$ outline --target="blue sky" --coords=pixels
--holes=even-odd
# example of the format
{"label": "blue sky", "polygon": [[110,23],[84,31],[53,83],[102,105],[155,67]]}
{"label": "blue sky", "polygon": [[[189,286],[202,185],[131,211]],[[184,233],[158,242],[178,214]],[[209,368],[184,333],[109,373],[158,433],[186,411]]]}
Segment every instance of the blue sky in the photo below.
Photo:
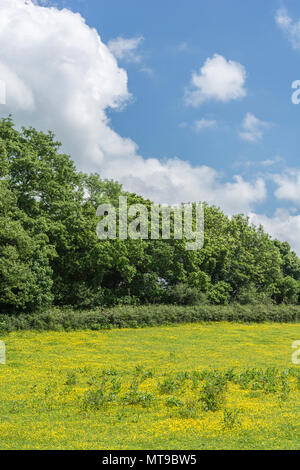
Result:
{"label": "blue sky", "polygon": [[79,168],[121,181],[126,189],[140,193],[158,202],[176,203],[180,201],[205,200],[221,207],[228,215],[242,211],[256,223],[262,223],[271,235],[288,240],[300,254],[300,105],[291,104],[292,82],[300,78],[300,5],[298,0],[275,0],[264,2],[257,0],[162,0],[53,0],[0,0],[0,79],[6,83],[7,101],[0,109],[2,115],[12,112],[17,125],[34,125],[42,130],[53,129],[63,144],[64,151],[71,154]]}
{"label": "blue sky", "polygon": [[[140,0],[110,1],[93,0],[79,1],[60,2],[81,12],[89,24],[97,29],[105,43],[118,36],[129,38],[141,35],[145,38],[138,50],[143,57],[142,64],[119,62],[127,69],[129,80],[128,86],[135,99],[123,112],[111,115],[114,127],[120,134],[132,137],[139,144],[142,154],[146,157],[161,155],[167,157],[177,155],[194,163],[207,163],[226,171],[231,171],[236,162],[250,159],[254,161],[270,158],[280,153],[292,164],[297,164],[299,153],[300,134],[299,130],[300,110],[291,103],[291,83],[300,76],[300,53],[292,48],[274,21],[275,14],[282,2],[276,0],[263,4],[260,0],[243,1],[238,0],[182,1],[166,0],[149,2]],[[246,68],[247,75],[246,86],[248,93],[244,99],[228,103],[208,102],[195,109],[184,105],[184,89],[189,83],[192,71],[198,71],[208,57],[212,57],[215,52],[240,63]],[[243,116],[249,111],[266,121],[272,121],[274,126],[257,145],[247,144],[237,137]],[[195,133],[189,128],[178,129],[181,122],[191,123],[203,117],[216,119],[220,125],[212,132]],[[300,3],[294,0],[284,2],[292,16],[300,17]],[[152,78],[140,71],[142,66],[150,68],[153,72]]]}
{"label": "blue sky", "polygon": [[[277,161],[276,168],[280,172],[284,166],[293,167],[299,165],[300,147],[300,108],[291,103],[291,83],[300,76],[300,51],[294,50],[275,21],[276,12],[284,6],[292,17],[300,18],[300,3],[295,0],[262,2],[258,0],[245,1],[235,0],[186,1],[158,0],[151,1],[129,0],[125,2],[120,0],[103,1],[98,0],[55,2],[61,6],[66,6],[82,14],[89,25],[95,27],[105,43],[118,36],[128,38],[144,36],[137,52],[141,55],[141,62],[135,64],[120,59],[120,64],[127,69],[129,81],[128,86],[134,100],[120,113],[110,113],[114,129],[122,135],[131,137],[139,146],[141,154],[146,158],[153,157],[166,158],[176,156],[189,161],[194,165],[203,164],[211,166],[227,175],[241,174],[247,176],[254,176],[265,170],[259,163],[269,160]],[[246,80],[247,96],[243,99],[224,103],[209,101],[196,108],[184,105],[184,90],[188,85],[193,71],[198,71],[208,57],[216,53],[245,66],[247,76]],[[254,143],[242,140],[239,136],[242,121],[248,111],[262,120],[272,123],[262,139]],[[215,128],[196,132],[192,123],[203,118],[218,121]],[[266,214],[271,214],[277,205],[274,199],[270,197],[261,204]],[[151,75],[140,70],[151,69]]]}

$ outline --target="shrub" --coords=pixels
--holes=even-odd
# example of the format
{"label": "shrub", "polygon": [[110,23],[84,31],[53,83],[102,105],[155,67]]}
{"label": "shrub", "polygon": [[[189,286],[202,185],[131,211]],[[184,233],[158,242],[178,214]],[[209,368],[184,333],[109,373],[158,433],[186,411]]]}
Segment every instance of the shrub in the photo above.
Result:
{"label": "shrub", "polygon": [[196,305],[202,303],[207,303],[207,299],[205,294],[195,287],[190,287],[188,284],[180,283],[175,285],[168,288],[166,294],[166,301],[171,304],[178,305]]}
{"label": "shrub", "polygon": [[300,322],[300,306],[286,305],[257,305],[253,306],[233,304],[228,306],[214,306],[210,305],[188,306],[155,305],[143,306],[120,306],[109,309],[87,310],[74,310],[70,308],[53,308],[46,312],[31,314],[7,315],[0,315],[0,333],[22,330],[40,330],[67,331],[85,329],[96,330],[116,328],[133,328],[185,323],[204,322],[219,322],[219,321],[256,323],[267,322],[289,323],[294,322]]}
{"label": "shrub", "polygon": [[208,294],[208,298],[212,304],[219,305],[227,305],[229,302],[230,297],[230,293],[232,289],[230,285],[223,281],[221,281],[217,283],[211,286],[211,287]]}
{"label": "shrub", "polygon": [[272,304],[273,302],[271,297],[272,293],[270,292],[259,292],[255,286],[253,285],[255,284],[250,284],[250,285],[246,287],[242,287],[238,292],[235,299],[239,304],[244,305],[251,305],[268,304]]}
{"label": "shrub", "polygon": [[274,297],[277,303],[295,304],[297,303],[300,291],[300,286],[299,282],[294,279],[290,276],[286,276],[276,282],[275,286],[275,290]]}

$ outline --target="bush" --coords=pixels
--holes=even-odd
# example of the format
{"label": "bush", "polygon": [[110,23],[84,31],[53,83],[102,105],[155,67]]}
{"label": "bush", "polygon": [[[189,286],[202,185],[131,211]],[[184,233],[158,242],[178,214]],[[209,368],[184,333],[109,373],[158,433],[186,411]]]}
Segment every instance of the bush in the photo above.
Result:
{"label": "bush", "polygon": [[52,308],[47,312],[31,314],[9,315],[0,315],[0,332],[4,333],[19,330],[43,330],[66,331],[85,329],[96,330],[127,327],[132,328],[183,323],[228,321],[229,322],[245,322],[249,323],[274,322],[282,323],[295,322],[300,322],[300,306],[288,305],[257,305],[253,306],[235,304],[228,306],[216,306],[210,305],[188,306],[157,305],[141,306],[120,306],[113,308],[88,311],[73,310],[72,308]]}
{"label": "bush", "polygon": [[272,304],[273,302],[272,298],[271,297],[272,293],[270,292],[259,292],[254,285],[255,284],[250,284],[249,286],[241,288],[238,292],[235,300],[239,303],[243,305],[249,305],[268,304]]}
{"label": "bush", "polygon": [[175,285],[168,288],[166,292],[166,302],[171,304],[178,305],[197,305],[207,303],[207,299],[205,294],[195,287],[190,287],[188,284],[180,283]]}
{"label": "bush", "polygon": [[300,286],[298,281],[289,276],[286,276],[276,282],[275,286],[275,290],[274,297],[277,303],[295,304],[297,303],[300,291]]}
{"label": "bush", "polygon": [[208,294],[208,298],[211,303],[217,305],[226,305],[229,303],[230,297],[230,293],[232,289],[230,285],[223,281],[221,281],[217,283],[211,286],[211,287]]}

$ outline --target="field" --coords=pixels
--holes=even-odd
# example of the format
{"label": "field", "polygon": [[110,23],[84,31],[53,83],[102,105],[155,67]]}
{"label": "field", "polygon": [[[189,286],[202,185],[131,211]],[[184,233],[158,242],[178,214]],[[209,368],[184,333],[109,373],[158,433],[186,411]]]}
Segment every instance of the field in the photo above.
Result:
{"label": "field", "polygon": [[2,335],[0,339],[5,341],[7,350],[7,365],[0,365],[0,449],[300,449],[300,366],[292,364],[292,343],[300,338],[300,324],[240,324],[218,323],[214,324],[192,324],[136,329],[117,329],[101,331],[52,332],[23,331]]}

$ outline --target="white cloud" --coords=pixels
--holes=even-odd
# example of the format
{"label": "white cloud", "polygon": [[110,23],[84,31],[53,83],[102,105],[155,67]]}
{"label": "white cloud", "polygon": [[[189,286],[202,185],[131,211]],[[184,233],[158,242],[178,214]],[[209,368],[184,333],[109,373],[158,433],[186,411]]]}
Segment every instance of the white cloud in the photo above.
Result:
{"label": "white cloud", "polygon": [[240,133],[240,137],[244,140],[251,142],[255,142],[263,138],[263,133],[265,129],[271,126],[271,123],[265,122],[261,120],[256,117],[251,113],[247,113],[243,121],[242,126],[242,130]]}
{"label": "white cloud", "polygon": [[283,209],[277,209],[273,217],[268,217],[264,215],[254,213],[250,214],[250,220],[256,225],[262,224],[265,230],[265,231],[275,238],[277,238],[282,241],[287,241],[300,257],[300,215],[292,215],[289,210]]}
{"label": "white cloud", "polygon": [[234,163],[234,167],[254,167],[256,168],[260,166],[264,168],[266,168],[280,164],[281,163],[282,165],[285,161],[285,159],[278,155],[268,159],[259,161],[257,160],[247,160],[245,161],[241,160],[237,161]]}
{"label": "white cloud", "polygon": [[283,241],[287,241],[300,257],[300,213],[298,215],[300,202],[300,170],[288,169],[282,174],[276,174],[270,175],[271,179],[277,184],[277,188],[275,192],[276,199],[289,201],[293,202],[297,207],[286,209],[280,208],[276,210],[274,215],[271,218],[261,214],[250,213],[250,218],[253,223],[257,224],[262,224],[265,230],[275,238],[277,238]]}
{"label": "white cloud", "polygon": [[277,174],[272,176],[273,181],[277,184],[278,187],[275,192],[275,196],[279,199],[284,200],[288,200],[300,205],[300,170],[289,169],[282,174]]}
{"label": "white cloud", "polygon": [[277,10],[275,18],[277,24],[287,36],[290,42],[294,48],[300,48],[300,20],[297,22],[292,20],[292,19],[288,14],[285,8],[280,8],[282,9]]}
{"label": "white cloud", "polygon": [[150,67],[144,66],[140,68],[140,72],[142,72],[149,76],[149,77],[153,77],[154,73],[152,69]]}
{"label": "white cloud", "polygon": [[203,103],[204,101],[213,99],[222,102],[226,102],[244,97],[246,94],[246,89],[244,88],[246,77],[246,72],[244,67],[239,63],[231,60],[227,61],[223,56],[216,54],[211,58],[207,58],[199,73],[193,73],[190,88],[186,89],[185,98],[186,104],[196,107]]}
{"label": "white cloud", "polygon": [[197,131],[201,131],[205,129],[212,128],[216,127],[217,123],[217,121],[216,120],[212,120],[203,118],[199,120],[196,120],[194,123],[194,129]]}
{"label": "white cloud", "polygon": [[175,157],[162,162],[156,159],[145,159],[135,156],[130,159],[123,160],[116,160],[108,164],[109,170],[122,182],[128,190],[142,194],[157,202],[176,203],[194,201],[203,201],[220,206],[228,214],[250,211],[254,204],[264,201],[266,195],[266,187],[262,177],[251,183],[246,181],[241,176],[236,175],[231,182],[225,182],[217,171],[205,165],[194,167],[187,162]]}
{"label": "white cloud", "polygon": [[40,6],[21,0],[0,0],[0,78],[6,82],[7,105],[2,112],[11,112],[18,124],[33,125],[44,130],[53,129],[59,138],[65,145],[65,149],[76,157],[77,162],[82,168],[91,169],[103,162],[104,158],[111,158],[135,153],[137,145],[129,139],[124,139],[111,129],[106,113],[109,108],[118,109],[131,98],[127,88],[127,73],[119,67],[116,60],[95,30],[87,26],[81,16],[66,9],[61,10]]}
{"label": "white cloud", "polygon": [[118,37],[108,42],[108,47],[112,53],[117,59],[124,60],[128,62],[141,62],[141,56],[137,52],[138,47],[144,39],[142,35],[134,38],[128,38]]}
{"label": "white cloud", "polygon": [[[264,180],[260,179],[249,182],[238,176],[228,182],[212,168],[205,166],[193,166],[177,157],[161,161],[155,158],[145,159],[139,155],[136,143],[128,138],[123,138],[112,129],[107,113],[108,109],[121,109],[130,98],[127,86],[127,75],[125,70],[119,67],[115,57],[101,39],[96,30],[89,27],[81,16],[66,9],[61,10],[39,6],[27,0],[0,0],[0,79],[7,81],[7,105],[3,108],[5,115],[12,112],[17,125],[32,125],[42,130],[52,129],[64,144],[64,150],[72,155],[79,168],[88,171],[98,171],[102,177],[118,179],[126,189],[139,193],[161,203],[175,203],[196,200],[203,200],[220,206],[229,214],[253,210],[253,205],[265,199],[266,191]],[[243,68],[238,64],[227,62],[223,59],[229,71],[236,71],[238,76],[244,76]],[[235,93],[227,91],[222,94],[223,99],[243,94],[240,81],[240,86],[235,85]]]}
{"label": "white cloud", "polygon": [[284,159],[283,158],[279,156],[275,156],[274,158],[268,159],[261,161],[261,165],[265,167],[269,167],[275,165],[279,163],[283,163],[284,161]]}

